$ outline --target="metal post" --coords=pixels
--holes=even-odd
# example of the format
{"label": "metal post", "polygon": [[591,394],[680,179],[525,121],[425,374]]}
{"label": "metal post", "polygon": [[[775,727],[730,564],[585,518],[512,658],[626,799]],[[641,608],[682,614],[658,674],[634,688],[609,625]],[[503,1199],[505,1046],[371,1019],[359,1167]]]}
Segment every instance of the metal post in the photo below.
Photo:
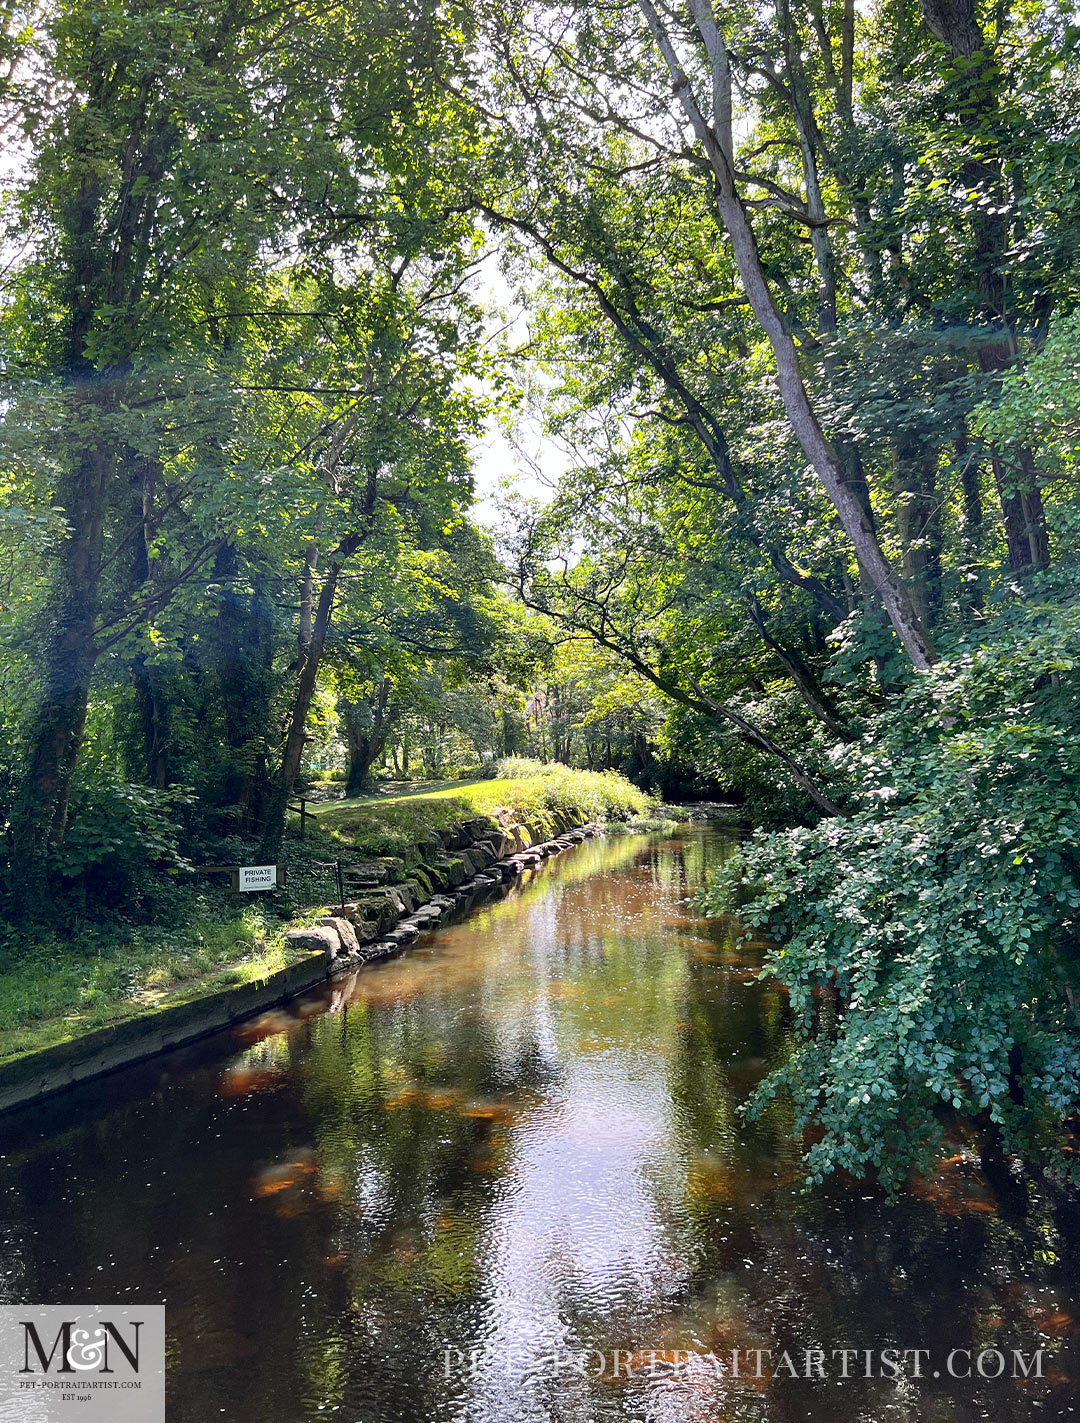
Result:
{"label": "metal post", "polygon": [[339,903],[343,913],[344,911],[344,899],[343,882],[342,865],[339,857],[335,862],[338,888],[339,892]]}

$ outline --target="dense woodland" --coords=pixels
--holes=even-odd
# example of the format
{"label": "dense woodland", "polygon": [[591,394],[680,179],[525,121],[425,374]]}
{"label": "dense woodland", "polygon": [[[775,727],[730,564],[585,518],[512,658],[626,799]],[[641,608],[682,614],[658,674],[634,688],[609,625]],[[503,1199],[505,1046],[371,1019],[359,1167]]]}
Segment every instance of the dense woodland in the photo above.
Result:
{"label": "dense woodland", "polygon": [[[1080,25],[1067,2],[805,0],[746,5],[400,1],[312,7],[94,0],[25,5],[6,6],[0,99],[6,143],[0,441],[0,788],[7,918],[17,925],[126,894],[229,833],[275,855],[293,796],[330,777],[358,796],[379,780],[474,775],[509,754],[622,771],[662,799],[732,799],[759,828],[700,907],[742,916],[781,945],[770,958],[803,1031],[788,1067],[759,1093],[789,1092],[818,1132],[809,1165],[899,1178],[959,1115],[980,1130],[986,1148],[1075,1179],[1071,1120],[1080,1092],[1078,1017],[1080,581]],[[475,458],[484,433],[540,421],[566,467],[541,498],[505,489],[496,521],[475,516]]]}

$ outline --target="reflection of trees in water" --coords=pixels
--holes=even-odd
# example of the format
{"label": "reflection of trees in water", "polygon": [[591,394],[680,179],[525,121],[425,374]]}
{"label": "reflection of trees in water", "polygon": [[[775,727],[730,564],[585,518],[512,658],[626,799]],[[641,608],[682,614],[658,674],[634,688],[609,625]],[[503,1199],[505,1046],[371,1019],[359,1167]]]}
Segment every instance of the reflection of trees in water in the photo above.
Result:
{"label": "reflection of trees in water", "polygon": [[[920,1423],[945,1404],[916,1388],[906,1401],[879,1381],[851,1381],[842,1396],[776,1380],[759,1393],[700,1373],[676,1387],[551,1377],[524,1387],[496,1376],[491,1354],[478,1381],[442,1378],[443,1347],[502,1349],[522,1329],[543,1340],[611,1350],[845,1347],[1033,1347],[1036,1330],[1072,1349],[1073,1311],[1060,1286],[1065,1255],[1045,1201],[1019,1223],[1002,1218],[964,1156],[896,1207],[865,1188],[799,1195],[795,1122],[783,1101],[748,1129],[735,1110],[786,1043],[787,1007],[772,987],[746,979],[759,949],[738,944],[732,921],[697,922],[683,902],[723,843],[698,834],[654,848],[628,838],[582,847],[510,899],[440,933],[429,948],[327,989],[334,1011],[312,1019],[300,1003],[244,1030],[250,1041],[226,1058],[207,1046],[153,1095],[113,1104],[105,1088],[85,1098],[101,1107],[16,1156],[6,1231],[15,1244],[8,1298],[76,1299],[92,1285],[101,1298],[167,1300],[173,1419],[185,1423],[310,1419],[334,1406],[364,1421],[652,1418],[684,1423],[731,1413],[752,1418],[846,1420],[901,1406]],[[966,1383],[953,1417],[1029,1418],[1036,1394]]]}

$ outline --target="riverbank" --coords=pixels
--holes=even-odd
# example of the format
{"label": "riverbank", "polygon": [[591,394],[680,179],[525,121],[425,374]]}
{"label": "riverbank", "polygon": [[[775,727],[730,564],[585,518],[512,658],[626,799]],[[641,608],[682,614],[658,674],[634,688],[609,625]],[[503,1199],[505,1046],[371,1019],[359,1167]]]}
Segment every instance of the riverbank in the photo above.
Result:
{"label": "riverbank", "polygon": [[[315,923],[284,930],[286,964],[258,979],[204,980],[182,995],[141,1009],[93,1030],[0,1061],[0,1112],[32,1102],[206,1036],[307,991],[320,983],[401,951],[444,919],[465,913],[524,872],[537,868],[544,860],[601,832],[595,824],[567,828],[554,840],[532,842],[530,828],[515,824],[503,829],[497,820],[481,817],[442,832],[442,853],[431,847],[426,861],[403,872],[400,861],[377,861],[352,869],[374,870],[377,882],[357,899],[321,908]],[[396,867],[401,878],[390,879]]]}
{"label": "riverbank", "polygon": [[[629,822],[650,809],[649,799],[620,777],[561,772],[486,781],[389,802],[338,802],[321,806],[314,833],[285,847],[286,885],[254,903],[241,901],[212,876],[156,888],[170,915],[167,923],[72,926],[67,938],[59,925],[20,945],[0,982],[0,1103],[23,1100],[25,1084],[38,1078],[26,1059],[53,1056],[62,1070],[92,1075],[116,1065],[114,1045],[127,1062],[131,1045],[145,1040],[151,1052],[221,1026],[317,982],[333,961],[339,968],[403,947],[452,908],[459,908],[515,871],[487,878],[493,866],[508,864],[595,820]],[[242,864],[246,847],[238,842],[228,847]],[[341,865],[343,894],[338,893],[337,864]]]}

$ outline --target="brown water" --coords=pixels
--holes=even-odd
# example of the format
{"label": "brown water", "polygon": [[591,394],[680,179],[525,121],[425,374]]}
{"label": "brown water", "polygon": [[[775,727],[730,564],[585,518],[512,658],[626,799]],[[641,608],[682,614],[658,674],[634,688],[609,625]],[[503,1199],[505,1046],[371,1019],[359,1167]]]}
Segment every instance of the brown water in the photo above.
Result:
{"label": "brown water", "polygon": [[[788,1014],[780,992],[754,980],[755,947],[736,949],[732,925],[695,921],[684,900],[729,847],[718,832],[689,832],[675,839],[631,837],[591,842],[551,862],[502,901],[425,939],[406,957],[360,973],[256,1023],[4,1121],[0,1302],[166,1302],[171,1423],[429,1423],[840,1421],[1055,1418],[1078,1410],[1075,1273],[1045,1207],[1010,1217],[983,1181],[964,1142],[940,1175],[896,1206],[864,1186],[800,1195],[797,1145],[785,1108],[747,1129],[735,1108],[784,1048]],[[1001,1350],[1003,1378],[950,1378],[950,1350]],[[881,1349],[928,1349],[895,1379],[882,1377]],[[1040,1379],[1013,1378],[1013,1351],[1042,1348]]]}

